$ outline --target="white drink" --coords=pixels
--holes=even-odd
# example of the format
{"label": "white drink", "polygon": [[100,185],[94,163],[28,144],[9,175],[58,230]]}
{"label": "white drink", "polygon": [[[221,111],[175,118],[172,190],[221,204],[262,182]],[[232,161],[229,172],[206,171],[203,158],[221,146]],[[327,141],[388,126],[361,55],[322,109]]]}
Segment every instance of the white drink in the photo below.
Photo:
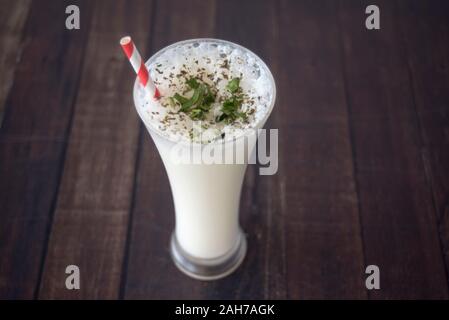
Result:
{"label": "white drink", "polygon": [[[250,150],[254,147],[255,139],[246,140],[248,136],[254,135],[253,129],[262,128],[274,105],[275,95],[275,85],[270,71],[258,57],[243,47],[225,41],[209,39],[197,39],[177,43],[162,50],[149,59],[147,63],[152,78],[163,97],[157,101],[146,95],[137,80],[134,89],[134,98],[136,109],[145,124],[157,147],[168,174],[173,195],[176,214],[176,226],[172,244],[172,254],[177,265],[181,270],[196,278],[205,279],[214,279],[227,275],[239,265],[245,254],[246,242],[239,226],[238,215],[241,188],[247,163],[233,164],[210,164],[201,159],[196,163],[180,163],[174,148],[181,152],[204,150],[207,146],[225,154],[236,153],[241,156],[236,150],[243,150],[246,142]],[[197,107],[190,107],[189,111],[182,111],[190,102],[181,103],[173,97],[177,94],[184,94],[180,99],[189,99],[195,101],[196,91],[203,94],[197,101],[207,100],[207,91],[212,97],[205,111]],[[238,110],[228,115],[223,106],[228,102],[236,102],[231,108],[238,104]],[[204,90],[189,88],[186,82],[194,77]],[[232,85],[238,83],[238,93],[231,93],[233,89]]]}

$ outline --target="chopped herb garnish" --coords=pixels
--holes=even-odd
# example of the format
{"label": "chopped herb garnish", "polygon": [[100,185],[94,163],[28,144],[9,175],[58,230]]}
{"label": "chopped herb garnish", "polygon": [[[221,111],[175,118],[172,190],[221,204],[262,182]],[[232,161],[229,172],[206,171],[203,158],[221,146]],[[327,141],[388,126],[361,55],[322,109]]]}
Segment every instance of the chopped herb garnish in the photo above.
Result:
{"label": "chopped herb garnish", "polygon": [[194,109],[189,113],[191,114],[189,114],[192,119],[197,120],[202,119],[204,116],[204,111],[200,109]]}
{"label": "chopped herb garnish", "polygon": [[230,80],[226,86],[226,88],[229,92],[234,93],[235,93],[239,90],[240,78],[232,78],[234,79]]}
{"label": "chopped herb garnish", "polygon": [[202,86],[199,86],[195,89],[194,90],[193,96],[188,100],[183,103],[182,104],[180,111],[185,112],[187,111],[194,105],[198,102],[204,93],[204,86],[200,85]]}
{"label": "chopped herb garnish", "polygon": [[[216,91],[211,88],[208,84],[204,82],[198,76],[196,77],[186,78],[186,90],[184,90],[183,95],[191,91],[191,97],[189,98],[177,93],[172,98],[171,96],[169,102],[173,104],[177,103],[180,107],[179,111],[188,115],[192,120],[203,120],[209,112],[213,103],[216,101]],[[233,78],[227,83],[226,88],[229,94],[219,98],[219,102],[222,103],[221,110],[222,114],[215,118],[215,122],[224,122],[229,124],[240,118],[246,121],[248,114],[244,113],[241,109],[245,97],[242,93],[242,90],[240,86],[240,78]]]}
{"label": "chopped herb garnish", "polygon": [[189,88],[187,92],[193,90],[193,96],[189,99],[184,97],[177,93],[173,97],[181,106],[178,112],[183,112],[189,114],[190,117],[195,120],[200,120],[204,119],[207,113],[210,109],[212,104],[215,100],[216,95],[209,86],[205,83],[201,82],[195,78],[191,78],[186,81],[186,83]]}
{"label": "chopped herb garnish", "polygon": [[172,97],[175,99],[182,105],[188,102],[190,100],[182,96],[177,93]]}
{"label": "chopped herb garnish", "polygon": [[199,84],[196,78],[191,78],[187,80],[186,83],[191,89],[195,89],[199,87]]}
{"label": "chopped herb garnish", "polygon": [[242,118],[244,121],[247,117],[246,113],[241,111],[241,107],[243,102],[243,98],[241,93],[240,82],[240,78],[232,78],[226,86],[227,90],[233,95],[231,97],[224,100],[221,108],[222,114],[216,118],[217,122],[225,121],[226,123],[230,123],[234,122],[238,118]]}

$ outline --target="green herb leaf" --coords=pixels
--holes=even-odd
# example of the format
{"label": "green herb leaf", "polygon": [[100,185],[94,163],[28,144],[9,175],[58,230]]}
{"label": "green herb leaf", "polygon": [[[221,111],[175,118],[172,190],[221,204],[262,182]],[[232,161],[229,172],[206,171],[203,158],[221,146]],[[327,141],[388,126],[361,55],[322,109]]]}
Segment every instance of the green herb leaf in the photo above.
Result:
{"label": "green herb leaf", "polygon": [[226,87],[228,91],[232,93],[236,93],[239,90],[240,78],[233,78],[233,79],[229,81]]}
{"label": "green herb leaf", "polygon": [[187,102],[188,102],[189,99],[186,98],[182,96],[177,93],[173,96],[174,99],[178,101],[181,105]]}
{"label": "green herb leaf", "polygon": [[216,98],[216,94],[211,90],[209,86],[206,86],[206,96],[204,97],[203,104],[210,107],[210,105],[214,102]]}
{"label": "green herb leaf", "polygon": [[182,104],[180,111],[184,112],[189,110],[192,106],[196,104],[200,98],[204,93],[204,86],[199,86],[199,87],[195,89],[193,95],[189,100]]}
{"label": "green herb leaf", "polygon": [[195,120],[199,120],[203,119],[205,115],[203,110],[199,109],[194,109],[189,113],[191,114],[189,114],[191,118]]}
{"label": "green herb leaf", "polygon": [[247,114],[241,111],[241,106],[243,102],[243,97],[242,99],[241,91],[239,86],[240,82],[240,78],[234,78],[229,81],[226,87],[228,91],[232,93],[232,96],[224,101],[221,110],[223,114],[216,118],[216,122],[224,121],[227,123],[231,123],[237,119],[237,118],[241,118],[246,120]]}
{"label": "green herb leaf", "polygon": [[191,78],[187,80],[186,83],[191,89],[195,89],[199,87],[200,84],[199,83],[196,78]]}
{"label": "green herb leaf", "polygon": [[222,107],[222,112],[227,115],[230,115],[236,111],[238,106],[236,102],[235,98],[231,98],[224,101]]}
{"label": "green herb leaf", "polygon": [[206,115],[210,110],[212,105],[215,101],[216,97],[216,93],[205,83],[196,78],[191,78],[185,82],[190,89],[189,91],[193,90],[193,94],[191,98],[186,98],[176,93],[173,97],[181,106],[178,112],[183,112],[188,114],[192,119],[196,120],[200,119],[204,119]]}

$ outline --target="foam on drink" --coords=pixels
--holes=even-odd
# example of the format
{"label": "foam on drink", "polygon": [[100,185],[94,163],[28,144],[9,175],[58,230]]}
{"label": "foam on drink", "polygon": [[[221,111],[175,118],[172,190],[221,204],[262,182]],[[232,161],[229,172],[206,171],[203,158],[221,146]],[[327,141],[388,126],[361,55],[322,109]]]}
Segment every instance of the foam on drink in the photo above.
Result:
{"label": "foam on drink", "polygon": [[[163,136],[173,141],[201,143],[209,143],[232,140],[244,134],[246,130],[256,127],[268,114],[274,98],[274,89],[265,65],[261,65],[259,58],[250,52],[235,45],[214,42],[213,40],[206,40],[193,43],[183,43],[172,46],[157,54],[148,67],[150,71],[150,76],[161,92],[162,98],[157,101],[148,96],[143,88],[139,87],[135,95],[137,110],[146,123]],[[216,90],[216,98],[209,111],[203,120],[193,120],[187,113],[179,112],[180,106],[173,102],[172,98],[177,93],[189,94],[186,80],[193,77],[200,80]],[[220,115],[223,101],[229,94],[226,86],[232,78],[240,78],[240,85],[244,98],[240,110],[246,114],[246,119],[238,119],[230,123],[216,121]]]}

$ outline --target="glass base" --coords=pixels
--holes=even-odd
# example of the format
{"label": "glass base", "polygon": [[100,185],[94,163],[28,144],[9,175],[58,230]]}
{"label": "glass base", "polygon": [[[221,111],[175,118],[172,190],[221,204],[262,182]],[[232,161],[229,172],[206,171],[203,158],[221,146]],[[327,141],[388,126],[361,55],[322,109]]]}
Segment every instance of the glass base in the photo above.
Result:
{"label": "glass base", "polygon": [[239,234],[239,238],[235,247],[228,253],[220,257],[211,259],[204,259],[193,257],[183,250],[179,244],[174,231],[172,234],[170,248],[171,257],[178,269],[190,277],[200,280],[216,280],[225,277],[233,272],[243,262],[247,249],[247,245],[245,237],[240,229]]}

